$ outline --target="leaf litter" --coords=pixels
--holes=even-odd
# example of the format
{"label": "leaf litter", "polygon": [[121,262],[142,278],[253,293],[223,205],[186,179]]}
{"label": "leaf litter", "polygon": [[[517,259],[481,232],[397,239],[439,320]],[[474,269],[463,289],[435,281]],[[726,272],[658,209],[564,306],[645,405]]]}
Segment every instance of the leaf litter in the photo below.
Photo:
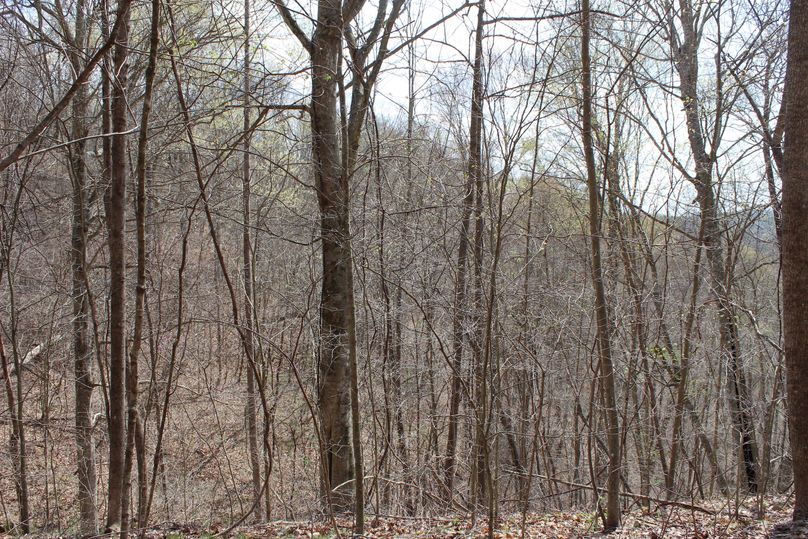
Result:
{"label": "leaf litter", "polygon": [[[528,513],[525,520],[524,537],[534,539],[578,539],[599,537],[613,539],[757,539],[808,538],[808,526],[777,531],[777,525],[790,520],[792,500],[784,497],[766,497],[761,505],[759,498],[750,498],[747,502],[736,504],[732,501],[700,502],[698,511],[692,508],[661,506],[650,512],[635,508],[622,514],[621,528],[607,535],[602,533],[600,520],[596,512],[574,512]],[[487,520],[480,518],[474,526],[467,515],[451,517],[369,517],[364,536],[356,536],[351,534],[352,520],[348,518],[337,518],[336,522],[342,538],[361,537],[367,539],[483,539],[488,536]],[[330,521],[275,521],[265,524],[239,527],[228,534],[231,538],[240,539],[280,538],[285,539],[334,539],[337,535]],[[219,525],[204,526],[169,523],[146,530],[143,536],[148,539],[214,539],[226,529]],[[512,514],[499,518],[493,534],[494,539],[522,539],[522,514]]]}

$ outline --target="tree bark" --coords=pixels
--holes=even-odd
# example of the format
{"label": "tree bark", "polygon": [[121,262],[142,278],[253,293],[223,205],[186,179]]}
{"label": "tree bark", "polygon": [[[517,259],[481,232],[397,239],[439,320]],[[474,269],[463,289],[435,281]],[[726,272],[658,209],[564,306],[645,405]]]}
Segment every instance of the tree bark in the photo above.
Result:
{"label": "tree bark", "polygon": [[729,402],[732,422],[740,440],[742,456],[742,465],[748,489],[753,493],[757,488],[757,454],[754,424],[749,412],[748,389],[742,362],[738,327],[732,303],[728,272],[725,266],[719,209],[714,190],[712,171],[715,161],[721,122],[721,80],[719,74],[717,82],[718,111],[711,151],[707,151],[706,140],[701,124],[701,102],[698,92],[698,56],[699,34],[696,27],[697,23],[690,0],[682,0],[680,14],[682,29],[681,44],[678,37],[671,29],[671,47],[680,81],[681,98],[683,103],[690,147],[696,170],[695,176],[689,179],[696,189],[703,227],[703,240],[713,295],[716,299],[722,361],[726,362],[729,376]]}
{"label": "tree bark", "polygon": [[12,426],[9,448],[13,461],[15,488],[18,501],[20,524],[20,531],[24,534],[30,533],[30,514],[28,496],[27,471],[25,437],[23,425],[23,408],[21,400],[22,396],[21,385],[22,372],[16,351],[15,356],[14,367],[17,374],[17,398],[15,398],[11,383],[10,371],[2,340],[2,332],[0,332],[0,365],[5,383],[6,393]]}
{"label": "tree bark", "polygon": [[137,461],[138,488],[137,509],[139,529],[146,525],[144,520],[146,499],[145,442],[142,422],[139,406],[139,358],[143,336],[143,327],[146,291],[146,266],[147,262],[146,243],[146,188],[148,136],[148,126],[151,112],[153,89],[155,77],[160,21],[160,0],[152,0],[148,63],[145,74],[145,88],[142,107],[138,140],[136,170],[136,198],[135,203],[137,258],[133,338],[129,353],[129,359],[126,370],[127,425],[123,484],[121,520],[121,539],[127,539],[130,527],[130,504],[132,488],[131,474],[135,458]]}
{"label": "tree bark", "polygon": [[795,521],[808,519],[808,406],[808,313],[808,212],[808,86],[804,83],[808,77],[808,2],[804,0],[791,0],[791,6],[788,37],[788,59],[786,81],[785,147],[783,173],[783,199],[782,260],[784,311],[783,325],[787,374],[787,394],[790,442],[792,455],[795,500],[793,517]]}
{"label": "tree bark", "polygon": [[620,524],[620,503],[619,499],[621,451],[620,446],[620,432],[617,411],[615,382],[610,335],[610,321],[604,283],[600,245],[601,227],[597,177],[594,152],[592,120],[592,95],[590,47],[590,0],[582,0],[582,28],[581,49],[582,71],[582,133],[584,153],[586,164],[589,208],[589,222],[592,284],[594,289],[598,352],[599,357],[603,404],[605,408],[608,456],[607,495],[607,509],[604,525],[605,532],[615,531]]}
{"label": "tree bark", "polygon": [[474,193],[474,178],[470,176],[466,180],[461,220],[454,289],[454,298],[452,328],[452,358],[450,380],[449,413],[446,452],[443,464],[444,481],[448,498],[452,498],[454,491],[453,486],[455,471],[455,464],[460,403],[463,386],[463,356],[465,333],[463,326],[466,318],[466,289],[470,225]]}
{"label": "tree bark", "polygon": [[355,475],[353,449],[351,441],[351,358],[356,355],[353,316],[353,274],[349,227],[349,193],[347,179],[342,176],[341,171],[337,101],[337,82],[342,41],[342,15],[340,3],[333,0],[322,0],[319,4],[317,23],[312,52],[312,131],[313,157],[319,208],[322,248],[321,326],[319,360],[319,410],[322,434],[325,445],[324,488],[332,489],[331,498],[333,508],[338,511],[350,510],[352,502],[353,480]]}
{"label": "tree bark", "polygon": [[[312,92],[311,114],[312,157],[320,217],[323,275],[321,289],[318,393],[323,467],[322,487],[327,490],[323,499],[335,510],[346,511],[351,508],[351,491],[355,513],[355,533],[362,534],[364,527],[364,495],[360,428],[353,274],[350,226],[350,180],[353,173],[362,129],[369,105],[370,94],[388,51],[387,45],[404,0],[393,0],[388,16],[386,0],[379,1],[374,23],[361,46],[356,42],[350,24],[365,4],[365,0],[319,0],[313,36],[309,40],[282,0],[276,4],[285,23],[311,56]],[[347,39],[353,75],[350,111],[346,112],[342,66],[343,36]],[[369,53],[376,47],[378,51],[374,64],[366,66]],[[339,113],[338,96],[342,104],[342,119]]]}
{"label": "tree bark", "polygon": [[[72,187],[71,232],[71,298],[73,317],[73,349],[75,384],[75,405],[74,416],[76,433],[77,497],[79,508],[79,533],[88,536],[97,534],[95,447],[93,437],[91,405],[94,382],[92,374],[92,356],[89,344],[89,296],[86,286],[86,246],[88,211],[86,204],[86,165],[85,160],[86,142],[82,140],[87,134],[86,118],[88,106],[86,85],[82,85],[77,91],[72,102],[70,138],[77,141],[70,150],[69,159]],[[74,40],[69,58],[74,71],[78,73],[81,69],[81,53],[86,43],[87,31],[87,19],[85,1],[79,0],[76,5]]]}
{"label": "tree bark", "polygon": [[[253,261],[250,229],[251,217],[251,203],[250,180],[251,168],[250,157],[251,147],[250,124],[251,67],[250,62],[250,0],[244,0],[244,30],[245,34],[243,46],[243,129],[244,133],[242,167],[242,245],[244,292],[245,349],[248,365],[255,364],[255,347],[253,293]],[[245,415],[246,420],[253,495],[253,504],[255,508],[254,518],[257,523],[263,520],[263,508],[260,502],[262,495],[261,473],[256,412],[256,383],[255,376],[257,369],[247,366],[247,385]]]}
{"label": "tree bark", "polygon": [[483,110],[484,87],[483,82],[483,45],[485,6],[484,0],[478,3],[477,19],[474,40],[474,59],[472,75],[472,92],[470,109],[468,173],[469,183],[474,186],[474,206],[475,228],[473,248],[474,269],[473,292],[473,303],[471,307],[472,333],[470,337],[474,378],[474,425],[475,435],[473,461],[471,467],[471,488],[472,510],[476,510],[477,501],[484,498],[487,487],[486,430],[488,390],[484,364],[486,331],[483,322],[484,299],[482,278],[485,220],[483,214],[483,194],[484,180],[482,168]]}
{"label": "tree bark", "polygon": [[108,532],[118,532],[121,528],[121,514],[124,484],[124,468],[126,437],[126,419],[125,415],[126,395],[126,356],[125,239],[125,208],[128,168],[126,136],[128,108],[127,103],[129,7],[124,0],[119,0],[117,17],[123,21],[117,28],[113,58],[113,75],[111,98],[111,115],[110,184],[105,198],[110,274],[110,316],[109,327],[110,341],[109,364],[110,374],[109,447],[108,508],[106,527]]}

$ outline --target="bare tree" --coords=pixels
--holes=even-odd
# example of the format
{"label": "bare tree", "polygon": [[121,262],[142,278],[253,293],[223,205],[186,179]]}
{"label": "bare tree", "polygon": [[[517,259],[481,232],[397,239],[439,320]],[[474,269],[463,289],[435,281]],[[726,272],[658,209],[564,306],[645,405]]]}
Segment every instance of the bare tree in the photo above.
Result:
{"label": "bare tree", "polygon": [[[322,277],[319,361],[319,400],[320,426],[325,445],[323,459],[324,486],[328,491],[329,505],[340,511],[351,507],[351,487],[353,483],[356,532],[361,534],[364,527],[364,499],[359,414],[354,293],[350,224],[350,182],[355,166],[362,128],[367,112],[370,95],[388,51],[388,42],[404,1],[394,0],[388,13],[387,1],[380,2],[373,24],[362,43],[358,42],[350,26],[365,4],[364,0],[353,0],[342,3],[338,0],[319,0],[314,34],[310,38],[306,36],[285,4],[278,2],[278,6],[287,25],[311,56],[312,94],[311,113],[313,166],[321,221]],[[343,38],[347,39],[351,59],[352,87],[350,110],[345,110],[345,102],[342,60]],[[372,50],[379,47],[374,63],[368,65],[368,58]],[[338,106],[338,96],[342,96],[342,110]],[[347,120],[340,125],[340,115]]]}
{"label": "bare tree", "polygon": [[[72,199],[71,261],[72,265],[73,346],[75,383],[75,412],[78,492],[80,515],[80,532],[85,535],[93,535],[97,533],[98,522],[96,508],[96,473],[91,406],[94,383],[92,372],[93,360],[89,337],[89,295],[87,289],[86,265],[89,210],[87,202],[89,191],[87,184],[86,141],[82,140],[88,135],[87,117],[89,107],[87,85],[81,85],[72,101],[70,138],[78,142],[69,147],[70,173],[73,190]],[[68,55],[74,72],[79,73],[83,67],[82,55],[89,38],[89,21],[85,1],[76,2],[73,42],[68,44]],[[65,20],[63,13],[59,20]]]}
{"label": "bare tree", "polygon": [[125,284],[126,264],[125,230],[126,186],[129,177],[128,170],[127,141],[128,107],[127,101],[129,32],[129,5],[123,0],[118,3],[117,19],[123,21],[114,33],[115,45],[113,52],[111,106],[110,184],[105,199],[110,281],[110,311],[109,394],[110,398],[109,421],[109,457],[107,530],[114,533],[121,530],[121,516],[124,486],[124,466],[126,443],[126,294]]}
{"label": "bare tree", "polygon": [[611,323],[605,288],[600,245],[601,231],[601,214],[599,200],[599,190],[594,153],[592,118],[592,64],[590,54],[590,7],[589,0],[581,0],[581,64],[582,68],[581,83],[581,128],[587,177],[589,221],[589,239],[591,251],[591,278],[594,291],[597,329],[597,347],[599,360],[598,381],[606,418],[608,457],[607,494],[607,511],[603,528],[608,532],[614,531],[620,524],[620,476],[621,462],[620,431],[616,398],[616,389],[611,340]]}
{"label": "bare tree", "polygon": [[722,231],[722,218],[713,175],[723,130],[725,98],[723,83],[723,68],[717,59],[715,92],[716,108],[712,132],[706,134],[702,122],[703,102],[699,92],[699,48],[704,20],[712,15],[720,18],[720,5],[715,16],[711,11],[698,8],[689,0],[682,0],[677,12],[682,34],[677,31],[672,8],[668,13],[668,36],[673,59],[679,78],[679,88],[684,109],[689,143],[695,166],[695,175],[687,175],[697,192],[697,199],[704,224],[704,243],[712,292],[716,299],[722,354],[722,359],[728,366],[729,399],[732,422],[740,440],[743,468],[748,488],[754,492],[757,488],[757,453],[754,424],[750,412],[747,379],[742,361],[740,336],[724,254]]}
{"label": "bare tree", "polygon": [[145,76],[145,90],[143,95],[137,148],[135,209],[136,229],[136,278],[133,340],[129,350],[129,355],[126,369],[127,433],[124,460],[121,523],[121,538],[125,539],[129,536],[130,522],[130,509],[132,494],[131,476],[134,460],[137,459],[137,504],[138,528],[144,528],[145,507],[147,495],[145,437],[139,402],[139,358],[143,342],[147,261],[146,245],[147,159],[149,123],[151,113],[159,42],[160,20],[160,0],[152,0],[149,36],[149,53]]}
{"label": "bare tree", "polygon": [[243,131],[242,182],[242,219],[243,223],[242,244],[244,295],[244,317],[246,338],[245,351],[250,366],[246,369],[247,387],[245,414],[248,438],[250,464],[252,472],[252,485],[255,509],[254,518],[258,521],[262,520],[263,508],[260,503],[262,492],[256,413],[256,369],[251,368],[255,363],[255,309],[253,303],[253,265],[252,246],[250,229],[251,225],[251,190],[250,183],[251,169],[250,162],[251,142],[251,117],[250,113],[251,87],[250,17],[251,5],[249,0],[244,0],[243,82]]}
{"label": "bare tree", "polygon": [[[0,500],[18,530],[94,533],[106,511],[109,528],[126,535],[160,522],[216,522],[223,536],[250,521],[328,518],[335,528],[353,509],[359,533],[367,510],[378,518],[468,514],[476,531],[495,537],[500,515],[521,511],[527,537],[531,513],[590,507],[611,531],[634,500],[647,510],[671,505],[698,511],[699,499],[733,498],[732,510],[748,505],[742,414],[758,429],[756,511],[767,511],[766,493],[788,493],[801,453],[787,444],[799,419],[786,423],[778,264],[779,152],[792,146],[781,124],[782,0],[747,5],[737,0],[563,5],[536,2],[517,14],[511,4],[344,0],[135,4],[125,41],[119,32],[130,10],[81,0],[9,0],[0,14],[0,149],[0,216],[4,369],[0,425],[10,447]],[[111,436],[93,431],[95,407],[106,407]]]}

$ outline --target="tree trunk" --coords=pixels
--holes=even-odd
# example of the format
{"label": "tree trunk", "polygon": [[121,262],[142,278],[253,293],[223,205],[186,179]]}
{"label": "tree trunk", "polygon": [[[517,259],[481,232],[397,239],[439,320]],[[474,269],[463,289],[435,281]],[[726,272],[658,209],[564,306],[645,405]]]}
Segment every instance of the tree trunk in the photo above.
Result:
{"label": "tree trunk", "polygon": [[[353,275],[350,229],[350,180],[353,173],[361,132],[369,105],[370,94],[386,54],[390,36],[404,0],[394,0],[388,17],[386,0],[380,1],[373,27],[366,35],[366,42],[360,46],[356,43],[350,24],[365,4],[365,0],[348,0],[344,5],[338,0],[319,0],[314,33],[311,39],[306,36],[283,1],[279,0],[277,6],[287,26],[311,55],[312,77],[312,102],[310,108],[314,173],[320,216],[323,277],[321,290],[318,398],[323,456],[323,486],[326,500],[333,509],[344,511],[351,508],[351,491],[354,491],[355,533],[362,534],[364,527],[364,493],[360,428]],[[348,41],[353,75],[350,114],[346,113],[342,67],[343,35]],[[367,56],[373,48],[379,48],[375,62],[365,72]],[[342,104],[341,117],[338,113],[338,95]]]}
{"label": "tree trunk", "polygon": [[128,5],[120,0],[117,18],[124,17],[122,24],[118,25],[113,56],[113,72],[115,76],[112,82],[111,105],[110,184],[105,199],[108,236],[110,287],[110,319],[109,326],[110,342],[109,365],[110,373],[109,388],[110,400],[109,423],[109,462],[107,531],[112,532],[120,531],[123,494],[124,468],[126,439],[125,394],[126,363],[125,352],[126,347],[125,246],[125,206],[128,171],[126,136],[128,108],[126,100],[128,69],[128,50],[129,12]]}
{"label": "tree trunk", "polygon": [[139,396],[139,358],[143,336],[143,327],[146,291],[146,187],[148,136],[148,126],[151,112],[153,89],[155,77],[157,52],[159,40],[160,0],[152,0],[148,63],[145,75],[145,86],[138,139],[136,173],[136,197],[135,204],[137,256],[136,292],[133,336],[126,373],[127,425],[122,501],[121,528],[121,539],[128,538],[130,526],[130,501],[132,497],[131,474],[135,458],[137,459],[138,484],[137,511],[139,528],[145,526],[144,518],[146,498],[145,443],[143,428],[138,402]]}
{"label": "tree trunk", "polygon": [[[637,266],[636,253],[630,249],[638,238],[633,237],[631,226],[627,227],[621,205],[622,194],[619,166],[623,144],[621,111],[624,94],[621,86],[618,92],[613,124],[608,135],[599,136],[597,140],[602,144],[605,155],[604,176],[609,213],[609,225],[613,232],[623,266],[625,283],[631,298],[633,310],[631,321],[632,331],[632,356],[639,359],[639,369],[643,377],[642,387],[637,380],[638,390],[629,389],[635,405],[635,417],[640,419],[634,432],[640,479],[640,495],[646,497],[640,502],[646,510],[650,510],[650,492],[653,455],[652,445],[656,447],[664,478],[669,476],[657,410],[658,402],[654,381],[649,364],[650,347],[648,343],[649,337],[649,327],[643,301],[645,292],[640,270]],[[665,338],[666,353],[672,353],[672,344]],[[659,308],[660,324],[664,326],[664,318]],[[640,400],[638,392],[644,397]],[[663,332],[667,338],[667,330]]]}
{"label": "tree trunk", "polygon": [[465,334],[463,326],[466,318],[466,280],[467,273],[470,223],[473,204],[474,182],[473,177],[469,176],[465,184],[461,222],[456,268],[456,275],[454,287],[454,298],[452,328],[452,356],[450,380],[449,408],[447,442],[443,468],[447,496],[450,500],[454,493],[453,485],[455,472],[455,464],[461,393],[463,389],[463,353]]}
{"label": "tree trunk", "polygon": [[474,199],[475,231],[473,248],[474,268],[474,291],[473,304],[470,309],[472,322],[471,348],[474,377],[474,426],[475,434],[471,484],[472,510],[476,510],[476,502],[485,497],[487,485],[486,476],[486,428],[488,391],[484,361],[485,329],[483,325],[483,285],[482,281],[485,220],[483,214],[483,194],[484,180],[482,168],[483,108],[484,89],[482,69],[485,2],[481,1],[478,6],[474,45],[474,59],[472,77],[472,95],[470,111],[468,173],[469,183],[474,186]]}
{"label": "tree trunk", "polygon": [[251,219],[250,166],[251,137],[249,132],[250,128],[250,97],[251,87],[250,78],[251,74],[250,57],[250,0],[244,0],[244,7],[243,82],[243,129],[244,133],[242,167],[242,245],[244,292],[245,350],[248,364],[247,373],[247,388],[245,412],[246,419],[253,494],[254,518],[257,523],[263,520],[263,508],[260,502],[262,493],[260,461],[256,412],[255,377],[257,369],[252,367],[255,363],[255,349],[252,265],[253,261],[250,228]]}
{"label": "tree trunk", "polygon": [[605,410],[607,435],[608,461],[607,496],[607,510],[604,526],[606,532],[615,530],[620,525],[620,506],[619,499],[621,451],[616,399],[615,378],[612,360],[609,315],[603,276],[600,242],[601,230],[599,202],[593,139],[592,118],[592,98],[590,44],[590,7],[589,0],[582,0],[582,29],[581,48],[582,70],[582,133],[587,175],[592,283],[594,291],[597,328],[597,339],[603,402]]}
{"label": "tree trunk", "polygon": [[[24,534],[30,533],[30,514],[28,498],[27,471],[25,437],[23,425],[22,386],[21,380],[23,372],[15,350],[14,365],[16,373],[17,398],[15,398],[11,383],[10,371],[2,340],[2,332],[0,332],[0,361],[1,373],[5,381],[5,388],[12,425],[12,429],[9,444],[9,450],[13,461],[15,488],[19,507],[20,531]],[[16,323],[12,320],[12,326]]]}
{"label": "tree trunk", "polygon": [[349,223],[349,199],[348,179],[341,174],[340,142],[337,103],[337,82],[342,41],[342,16],[339,2],[320,0],[312,54],[312,131],[313,157],[321,225],[322,259],[321,317],[318,390],[320,419],[324,449],[324,488],[332,490],[330,497],[333,510],[346,511],[351,509],[355,471],[351,432],[351,362],[356,353],[353,314],[353,278]]}
{"label": "tree trunk", "polygon": [[791,0],[791,6],[788,39],[788,60],[786,82],[785,148],[783,178],[783,200],[782,261],[784,308],[784,335],[787,378],[788,418],[794,477],[795,502],[793,516],[795,521],[808,519],[808,407],[808,304],[808,203],[808,86],[804,83],[808,77],[808,2],[804,0]]}
{"label": "tree trunk", "polygon": [[[77,461],[78,497],[80,519],[79,530],[82,535],[95,535],[97,531],[96,496],[96,477],[91,407],[94,383],[92,375],[92,357],[88,341],[89,298],[85,287],[86,229],[87,210],[85,204],[85,172],[83,163],[84,145],[80,142],[71,157],[71,166],[73,170],[72,221],[71,246],[72,272],[73,344],[75,383],[75,416]],[[77,94],[75,102],[81,102],[82,96]],[[80,138],[74,128],[72,138]],[[75,115],[74,120],[82,116]]]}
{"label": "tree trunk", "polygon": [[[717,111],[715,136],[712,142],[711,152],[708,152],[701,124],[701,103],[698,91],[698,47],[699,35],[690,0],[684,0],[681,8],[682,42],[676,46],[672,37],[672,50],[680,80],[681,97],[684,107],[689,142],[696,169],[695,177],[690,178],[696,190],[703,225],[703,240],[713,295],[716,299],[722,361],[726,362],[729,376],[729,402],[732,423],[740,439],[742,455],[742,464],[748,489],[753,492],[757,490],[757,455],[754,424],[748,408],[748,391],[742,361],[738,328],[732,305],[728,273],[725,265],[721,232],[721,219],[713,185],[712,170],[715,160],[722,110]],[[719,103],[721,98],[721,81],[719,76],[717,87]]]}
{"label": "tree trunk", "polygon": [[[71,139],[77,141],[70,152],[69,159],[72,184],[71,241],[71,298],[73,317],[73,348],[75,383],[75,409],[74,414],[76,433],[77,497],[79,508],[79,532],[86,537],[98,533],[96,505],[96,474],[93,435],[91,405],[94,382],[92,374],[92,357],[89,341],[88,327],[90,298],[86,286],[86,245],[88,210],[86,203],[86,165],[85,161],[86,143],[82,140],[87,134],[86,118],[88,105],[86,86],[81,85],[72,102]],[[77,73],[81,70],[80,55],[86,42],[86,21],[85,2],[81,0],[76,4],[76,18],[73,48],[75,52],[69,56],[73,69]]]}

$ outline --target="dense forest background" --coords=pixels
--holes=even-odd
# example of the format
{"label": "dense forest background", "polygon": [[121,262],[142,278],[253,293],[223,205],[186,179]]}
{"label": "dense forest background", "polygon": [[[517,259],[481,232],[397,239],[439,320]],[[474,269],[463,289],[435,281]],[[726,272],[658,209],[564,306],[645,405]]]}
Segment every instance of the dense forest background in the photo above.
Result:
{"label": "dense forest background", "polygon": [[360,532],[364,514],[414,516],[594,510],[607,530],[618,527],[621,511],[718,499],[767,511],[767,496],[791,493],[793,478],[787,421],[781,278],[781,186],[788,7],[783,0],[514,1],[500,2],[180,0],[12,0],[0,7],[0,322],[3,398],[0,408],[0,516],[6,529],[91,534],[173,521],[223,527],[233,523],[309,519],[352,511]]}

